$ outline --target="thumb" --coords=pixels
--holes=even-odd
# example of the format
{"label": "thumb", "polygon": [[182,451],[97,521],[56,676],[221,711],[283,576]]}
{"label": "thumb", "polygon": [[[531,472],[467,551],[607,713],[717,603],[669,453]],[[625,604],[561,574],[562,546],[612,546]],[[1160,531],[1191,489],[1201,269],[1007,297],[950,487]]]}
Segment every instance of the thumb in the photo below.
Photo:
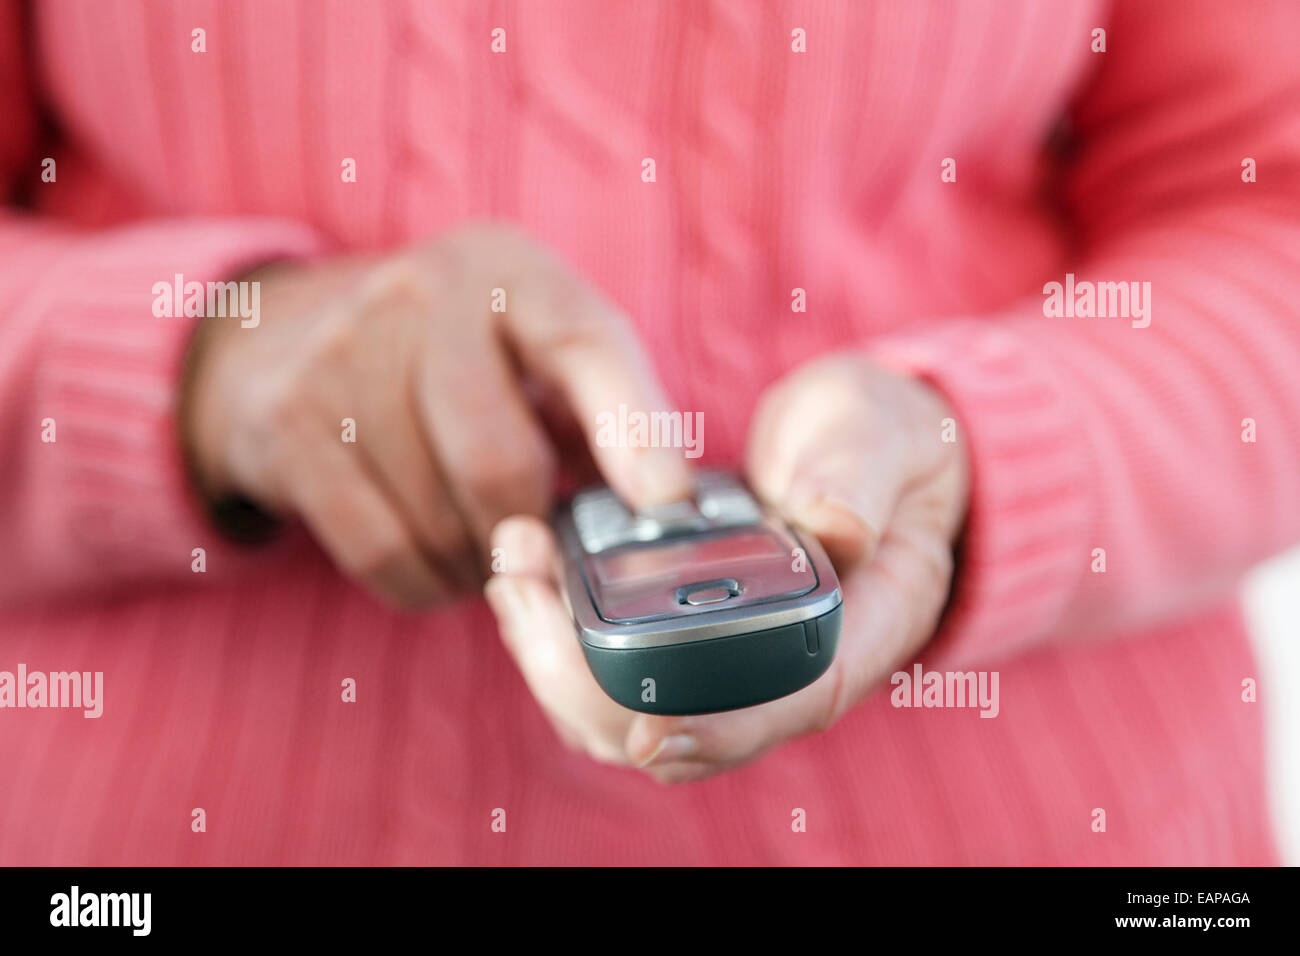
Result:
{"label": "thumb", "polygon": [[815,395],[786,394],[763,407],[753,426],[747,457],[747,474],[756,493],[790,522],[816,536],[841,574],[874,555],[907,480],[906,450],[895,429],[874,424],[858,409],[815,400]]}
{"label": "thumb", "polygon": [[796,466],[789,488],[777,507],[792,523],[816,536],[841,574],[858,564],[869,560],[875,552],[896,505],[902,484],[899,464],[886,448],[865,456],[860,450],[851,456],[839,450],[813,446]]}

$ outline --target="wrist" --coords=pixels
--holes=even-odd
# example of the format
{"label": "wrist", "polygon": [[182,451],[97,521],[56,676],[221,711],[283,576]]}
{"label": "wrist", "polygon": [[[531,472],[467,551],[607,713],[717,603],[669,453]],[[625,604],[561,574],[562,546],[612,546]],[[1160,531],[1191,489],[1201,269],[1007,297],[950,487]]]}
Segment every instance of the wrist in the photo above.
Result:
{"label": "wrist", "polygon": [[287,267],[282,263],[271,263],[248,271],[234,281],[257,283],[259,306],[258,324],[244,329],[239,317],[204,315],[196,320],[186,348],[178,392],[177,416],[179,438],[188,478],[210,518],[227,536],[239,541],[256,541],[268,537],[279,524],[272,514],[239,488],[227,464],[227,451],[231,446],[231,407],[228,401],[230,353],[238,335],[255,335],[261,320],[262,283]]}

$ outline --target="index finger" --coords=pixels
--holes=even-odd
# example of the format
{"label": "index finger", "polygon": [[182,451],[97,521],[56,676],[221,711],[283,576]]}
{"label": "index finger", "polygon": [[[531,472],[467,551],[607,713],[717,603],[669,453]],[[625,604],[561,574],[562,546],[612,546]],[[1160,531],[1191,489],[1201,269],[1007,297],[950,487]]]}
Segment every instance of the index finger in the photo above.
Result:
{"label": "index finger", "polygon": [[[647,422],[685,423],[686,413],[672,411],[664,389],[626,314],[556,259],[538,250],[509,294],[509,307],[502,317],[504,330],[524,366],[556,389],[578,421],[600,473],[617,494],[634,507],[643,508],[689,497],[693,484],[682,445],[687,437],[681,428],[668,429],[677,446],[655,441],[644,442],[616,433],[610,441],[609,426],[627,421],[623,414],[641,413]],[[667,414],[667,419],[652,417]]]}

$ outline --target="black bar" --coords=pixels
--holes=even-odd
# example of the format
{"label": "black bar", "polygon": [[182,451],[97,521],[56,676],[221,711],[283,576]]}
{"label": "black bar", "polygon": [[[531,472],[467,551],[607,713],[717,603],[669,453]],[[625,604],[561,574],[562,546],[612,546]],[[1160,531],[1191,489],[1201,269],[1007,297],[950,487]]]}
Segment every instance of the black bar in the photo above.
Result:
{"label": "black bar", "polygon": [[[0,925],[7,945],[21,940],[82,946],[198,942],[208,945],[266,940],[319,941],[332,949],[351,941],[371,945],[411,937],[448,947],[465,932],[484,944],[514,930],[535,934],[530,949],[554,938],[574,944],[623,935],[632,946],[671,947],[722,934],[732,945],[748,937],[772,945],[776,930],[806,934],[800,948],[826,945],[846,932],[855,949],[886,937],[929,943],[949,939],[968,942],[1126,940],[1139,944],[1209,941],[1218,948],[1254,939],[1289,938],[1295,930],[1296,869],[909,869],[731,870],[645,869],[600,873],[578,868],[539,872],[531,869],[81,868],[0,868]],[[72,886],[81,904],[78,919],[118,914],[118,926],[52,926],[52,920],[70,922]],[[148,935],[143,935],[144,896],[103,898],[101,894],[149,894]]]}

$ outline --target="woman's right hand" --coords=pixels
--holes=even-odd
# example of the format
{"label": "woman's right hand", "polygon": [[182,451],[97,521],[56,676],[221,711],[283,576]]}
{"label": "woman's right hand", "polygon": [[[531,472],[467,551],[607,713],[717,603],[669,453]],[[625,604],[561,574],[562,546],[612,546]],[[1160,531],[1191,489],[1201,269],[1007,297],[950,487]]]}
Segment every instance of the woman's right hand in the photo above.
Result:
{"label": "woman's right hand", "polygon": [[[193,347],[183,430],[197,481],[207,495],[241,493],[273,512],[298,514],[341,569],[393,603],[416,607],[479,587],[489,565],[489,535],[500,518],[520,514],[544,516],[549,508],[557,456],[534,408],[537,396],[556,398],[578,425],[604,478],[626,500],[639,507],[681,498],[691,490],[687,465],[678,449],[601,447],[595,441],[597,415],[623,404],[648,411],[667,409],[666,397],[626,317],[552,253],[509,228],[490,225],[465,228],[385,257],[274,265],[244,278],[261,283],[260,322],[245,329],[238,319],[208,318]],[[504,290],[506,311],[492,312],[495,290]],[[345,441],[345,418],[355,422],[355,442]]]}

